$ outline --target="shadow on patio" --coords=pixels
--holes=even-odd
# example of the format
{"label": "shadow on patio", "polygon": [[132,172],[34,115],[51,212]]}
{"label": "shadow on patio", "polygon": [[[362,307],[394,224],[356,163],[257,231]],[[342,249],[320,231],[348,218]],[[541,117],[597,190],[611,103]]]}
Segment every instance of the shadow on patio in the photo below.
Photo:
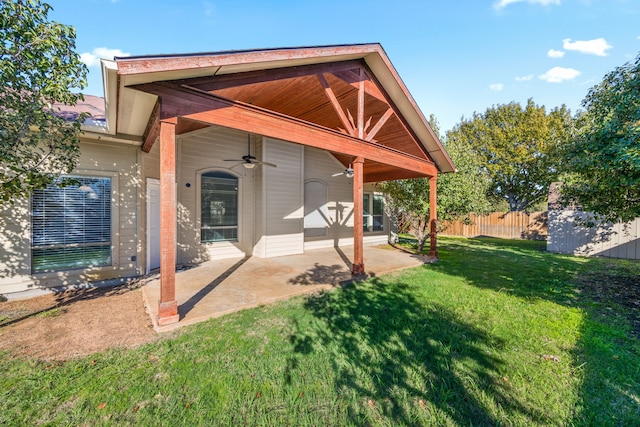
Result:
{"label": "shadow on patio", "polygon": [[[166,331],[237,311],[285,299],[293,296],[336,287],[352,279],[350,272],[351,263],[350,258],[346,253],[352,253],[352,247],[347,247],[345,253],[339,248],[308,250],[304,254],[265,259],[254,257],[238,258],[209,261],[197,266],[176,273],[176,295],[180,319],[178,323],[161,327],[157,325],[157,319],[160,281],[158,276],[149,281],[142,289],[145,304],[154,324],[155,331]],[[430,258],[406,253],[385,245],[365,247],[365,265],[368,276],[377,276],[397,270],[418,266],[430,261]]]}

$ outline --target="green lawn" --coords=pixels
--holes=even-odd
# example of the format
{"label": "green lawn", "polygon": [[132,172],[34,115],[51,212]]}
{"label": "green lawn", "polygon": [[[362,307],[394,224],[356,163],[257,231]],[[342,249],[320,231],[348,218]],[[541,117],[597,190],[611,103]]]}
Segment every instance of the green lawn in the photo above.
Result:
{"label": "green lawn", "polygon": [[[545,253],[541,242],[441,238],[440,262],[398,274],[380,277],[339,290],[237,313],[187,328],[180,333],[134,350],[112,351],[62,363],[16,360],[5,354],[0,361],[0,425],[278,425],[546,425],[640,425],[640,337],[638,306],[640,264],[608,259],[586,259]],[[636,296],[635,303],[621,288]]]}

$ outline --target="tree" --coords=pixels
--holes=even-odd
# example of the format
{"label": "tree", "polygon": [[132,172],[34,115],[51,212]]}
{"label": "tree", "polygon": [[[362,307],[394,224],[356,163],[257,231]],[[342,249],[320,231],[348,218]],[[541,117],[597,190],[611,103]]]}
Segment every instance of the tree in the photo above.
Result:
{"label": "tree", "polygon": [[473,118],[464,120],[447,135],[449,140],[465,146],[482,164],[483,169],[491,180],[491,186],[488,195],[496,201],[505,200],[511,211],[521,211],[526,210],[547,197],[549,184],[556,179],[558,174],[557,151],[568,139],[572,132],[572,119],[569,111],[564,105],[547,114],[544,106],[537,106],[530,98],[525,107],[515,102],[490,108],[483,114],[474,113]]}
{"label": "tree", "polygon": [[5,0],[0,3],[0,86],[0,161],[0,198],[5,202],[29,195],[33,189],[45,187],[63,173],[69,173],[76,165],[79,157],[78,138],[83,115],[71,122],[56,113],[56,104],[74,105],[83,98],[82,94],[71,91],[86,87],[87,69],[75,51],[75,31],[73,27],[47,20],[51,6],[39,0]]}
{"label": "tree", "polygon": [[625,222],[640,217],[640,53],[633,63],[628,63],[607,74],[599,84],[590,89],[582,104],[586,111],[579,117],[577,134],[564,152],[564,169],[563,184],[561,191],[564,201],[577,203],[583,209],[594,213],[601,219],[614,222],[621,221]]}
{"label": "tree", "polygon": [[[459,219],[465,216],[470,212],[483,213],[487,211],[490,205],[485,195],[490,183],[486,175],[482,174],[480,165],[475,157],[471,155],[465,147],[458,144],[456,140],[447,139],[444,143],[446,149],[457,168],[457,172],[452,174],[443,174],[438,177],[437,186],[438,222]],[[430,198],[428,177],[404,180],[382,182],[379,187],[387,197],[387,204],[394,212],[395,216],[401,216],[409,229],[415,234],[418,241],[418,252],[421,252],[429,236]],[[431,115],[429,121],[434,132],[439,136],[439,126],[435,116]]]}

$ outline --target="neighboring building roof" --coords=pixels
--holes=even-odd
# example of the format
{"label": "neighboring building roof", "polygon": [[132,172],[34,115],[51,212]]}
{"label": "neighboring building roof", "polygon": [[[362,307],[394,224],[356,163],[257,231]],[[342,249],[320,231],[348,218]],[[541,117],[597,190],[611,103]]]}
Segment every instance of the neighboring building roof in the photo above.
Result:
{"label": "neighboring building roof", "polygon": [[103,121],[106,119],[105,114],[105,102],[104,98],[92,95],[84,95],[84,101],[79,101],[76,105],[72,106],[58,103],[54,104],[53,107],[57,114],[68,120],[75,120],[80,114],[85,113],[91,114],[90,115],[89,119],[95,121]]}

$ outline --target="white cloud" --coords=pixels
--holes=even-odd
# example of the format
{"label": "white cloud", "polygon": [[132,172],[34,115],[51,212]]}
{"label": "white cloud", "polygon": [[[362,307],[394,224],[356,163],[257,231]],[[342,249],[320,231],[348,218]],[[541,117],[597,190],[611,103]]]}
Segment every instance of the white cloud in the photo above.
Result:
{"label": "white cloud", "polygon": [[561,58],[566,54],[564,53],[566,52],[553,49],[550,49],[547,53],[548,56],[552,58]]}
{"label": "white cloud", "polygon": [[502,91],[502,90],[504,87],[505,86],[501,83],[494,83],[489,86],[489,88],[491,91],[495,91],[497,92]]}
{"label": "white cloud", "polygon": [[560,83],[569,80],[571,80],[579,76],[581,72],[573,68],[553,67],[545,73],[539,76],[540,79],[546,81],[550,83]]}
{"label": "white cloud", "polygon": [[498,10],[502,9],[511,4],[519,3],[524,2],[531,4],[538,4],[544,6],[552,5],[552,4],[556,5],[560,5],[562,0],[499,0],[494,3],[494,8]]}
{"label": "white cloud", "polygon": [[607,50],[613,47],[604,38],[592,39],[594,40],[578,41],[572,42],[569,38],[563,40],[563,48],[566,50],[577,51],[581,53],[589,54],[593,54],[599,56],[607,56]]}
{"label": "white cloud", "polygon": [[80,53],[80,57],[81,61],[85,63],[89,67],[95,66],[99,65],[101,58],[111,59],[115,56],[125,57],[131,54],[118,49],[112,49],[104,47],[95,48],[95,49],[91,52]]}
{"label": "white cloud", "polygon": [[203,12],[205,16],[210,17],[214,15],[215,9],[215,5],[212,3],[208,1],[203,1],[202,4],[204,11],[205,12]]}
{"label": "white cloud", "polygon": [[533,79],[533,75],[531,74],[529,75],[523,76],[519,76],[515,77],[515,80],[519,82],[530,81]]}

